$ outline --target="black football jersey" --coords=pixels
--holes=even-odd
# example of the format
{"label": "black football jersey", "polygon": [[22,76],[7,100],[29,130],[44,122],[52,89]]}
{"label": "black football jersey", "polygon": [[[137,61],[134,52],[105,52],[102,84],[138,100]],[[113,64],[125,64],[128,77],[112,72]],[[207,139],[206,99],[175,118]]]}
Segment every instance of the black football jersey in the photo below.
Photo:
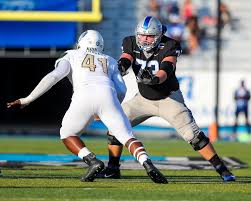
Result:
{"label": "black football jersey", "polygon": [[[132,64],[132,68],[135,74],[136,78],[141,67],[143,69],[146,67],[150,67],[152,70],[154,76],[160,68],[161,61],[168,56],[174,56],[178,57],[180,55],[181,51],[180,43],[177,41],[163,35],[159,44],[155,49],[153,54],[148,58],[146,57],[144,53],[137,45],[135,36],[129,36],[124,38],[122,48],[123,53],[130,54],[134,59]],[[175,91],[179,89],[179,84],[174,71],[173,73],[169,75],[165,82],[160,84],[152,85],[145,84],[138,82],[138,86],[140,94],[144,97],[151,100],[158,100],[166,98],[172,92],[170,91]]]}

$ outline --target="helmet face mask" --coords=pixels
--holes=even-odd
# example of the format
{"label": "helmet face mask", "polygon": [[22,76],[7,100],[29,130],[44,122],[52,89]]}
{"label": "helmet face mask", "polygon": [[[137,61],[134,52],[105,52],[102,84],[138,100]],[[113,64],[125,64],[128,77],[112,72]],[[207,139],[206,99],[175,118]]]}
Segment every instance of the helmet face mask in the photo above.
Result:
{"label": "helmet face mask", "polygon": [[104,42],[103,38],[99,32],[94,30],[88,30],[84,32],[79,36],[79,37],[77,45],[77,49],[80,49],[85,51],[88,50],[100,52],[102,52],[104,47]]}
{"label": "helmet face mask", "polygon": [[[150,16],[148,16],[138,23],[138,24],[135,31],[136,41],[137,44],[140,49],[144,51],[149,51],[151,50],[158,45],[161,39],[162,35],[162,25],[158,19],[154,17]],[[154,36],[154,40],[152,42],[142,41],[140,37],[140,35],[149,35]]]}

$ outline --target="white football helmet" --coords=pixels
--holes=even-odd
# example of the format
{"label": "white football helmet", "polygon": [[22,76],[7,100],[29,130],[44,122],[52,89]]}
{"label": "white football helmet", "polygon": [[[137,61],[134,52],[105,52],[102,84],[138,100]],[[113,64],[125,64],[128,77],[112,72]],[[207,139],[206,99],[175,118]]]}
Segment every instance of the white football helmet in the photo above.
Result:
{"label": "white football helmet", "polygon": [[102,52],[104,48],[104,42],[103,38],[99,32],[94,30],[88,30],[84,32],[79,36],[79,37],[77,45],[77,48],[86,51],[88,48],[93,51]]}
{"label": "white football helmet", "polygon": [[[149,51],[158,45],[161,40],[162,34],[162,25],[160,21],[156,18],[151,16],[146,16],[143,20],[139,22],[137,26],[135,32],[137,46],[144,51]],[[151,35],[155,36],[154,39],[154,41],[152,43],[142,42],[139,40],[139,35]]]}

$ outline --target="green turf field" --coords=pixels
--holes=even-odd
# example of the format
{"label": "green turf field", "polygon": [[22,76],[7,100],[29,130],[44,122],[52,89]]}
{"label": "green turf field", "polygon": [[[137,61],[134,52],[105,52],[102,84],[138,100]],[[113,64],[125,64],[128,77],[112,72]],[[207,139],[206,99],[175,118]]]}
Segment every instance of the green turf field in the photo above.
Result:
{"label": "green turf field", "polygon": [[[186,201],[201,201],[199,200],[208,201],[212,200],[227,201],[251,201],[251,144],[219,142],[214,145],[221,156],[233,156],[238,158],[248,164],[249,168],[235,170],[233,171],[237,177],[237,181],[233,183],[223,183],[213,170],[188,170],[182,171],[168,170],[162,171],[169,180],[169,184],[155,184],[147,177],[145,171],[141,170],[122,170],[122,179],[118,180],[106,179],[108,180],[98,179],[91,183],[84,183],[79,181],[80,176],[82,175],[84,170],[78,167],[48,167],[28,166],[22,169],[3,169],[4,177],[0,178],[0,201],[27,201],[52,201],[56,200],[61,201],[81,200],[86,201],[101,200],[99,201],[120,200],[147,201],[151,200]],[[0,153],[38,153],[61,154],[70,154],[58,139],[54,138],[49,139],[43,138],[30,138],[0,137]],[[150,155],[169,156],[199,156],[196,152],[192,150],[190,146],[182,141],[154,140],[144,140],[144,143]],[[106,139],[95,140],[87,138],[86,142],[88,147],[97,154],[106,154]],[[126,149],[123,154],[129,155]]]}

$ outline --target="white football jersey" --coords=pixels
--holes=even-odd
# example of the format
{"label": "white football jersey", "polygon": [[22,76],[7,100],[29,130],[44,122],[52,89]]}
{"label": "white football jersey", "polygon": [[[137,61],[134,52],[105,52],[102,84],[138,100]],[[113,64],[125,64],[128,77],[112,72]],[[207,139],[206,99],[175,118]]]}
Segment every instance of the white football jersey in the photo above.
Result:
{"label": "white football jersey", "polygon": [[[60,67],[68,66],[68,77],[72,82],[74,92],[72,97],[72,101],[69,108],[65,114],[60,131],[61,140],[71,136],[82,134],[83,129],[92,121],[94,115],[99,116],[101,120],[122,144],[125,144],[129,139],[133,138],[132,129],[129,121],[124,113],[120,104],[125,96],[126,88],[125,84],[119,72],[116,60],[109,56],[104,54],[89,51],[85,52],[82,50],[71,50],[66,52],[66,55],[56,61],[56,69],[60,70]],[[69,65],[63,65],[64,61],[68,61]]]}
{"label": "white football jersey", "polygon": [[68,77],[71,82],[73,86],[74,92],[78,88],[87,84],[93,84],[108,85],[114,88],[114,83],[112,82],[114,74],[119,73],[117,63],[115,59],[107,55],[101,53],[89,51],[85,52],[81,50],[68,50],[65,55],[57,60],[55,66],[56,68],[58,63],[62,60],[67,60],[71,66],[71,70]]}

